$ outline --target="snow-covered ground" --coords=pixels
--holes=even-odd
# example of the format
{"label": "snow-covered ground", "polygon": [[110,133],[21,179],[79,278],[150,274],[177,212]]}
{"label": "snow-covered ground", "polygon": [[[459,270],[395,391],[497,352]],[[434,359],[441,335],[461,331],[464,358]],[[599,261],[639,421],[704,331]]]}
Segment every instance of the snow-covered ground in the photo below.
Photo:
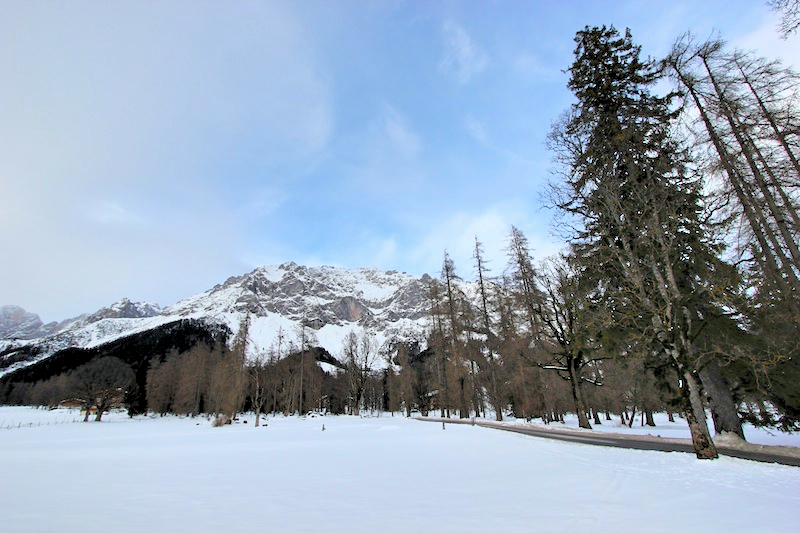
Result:
{"label": "snow-covered ground", "polygon": [[635,451],[557,442],[477,427],[423,423],[398,417],[362,418],[352,417],[270,418],[266,427],[255,428],[252,421],[214,429],[206,418],[127,418],[124,413],[110,414],[103,423],[71,423],[80,416],[74,411],[0,407],[0,424],[21,426],[0,430],[0,531],[345,531],[349,532],[428,531],[725,531],[797,531],[797,510],[800,506],[800,468],[758,463],[724,457],[715,461],[698,461],[690,454]]}

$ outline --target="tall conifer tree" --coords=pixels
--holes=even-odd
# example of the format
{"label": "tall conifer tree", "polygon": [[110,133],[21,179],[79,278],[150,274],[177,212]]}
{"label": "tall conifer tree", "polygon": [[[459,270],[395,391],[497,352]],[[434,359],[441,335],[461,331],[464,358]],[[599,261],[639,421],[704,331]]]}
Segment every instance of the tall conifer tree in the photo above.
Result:
{"label": "tall conifer tree", "polygon": [[706,425],[701,382],[698,375],[697,350],[693,343],[708,317],[719,311],[713,306],[725,266],[717,260],[718,248],[706,238],[710,234],[702,221],[700,183],[688,172],[683,153],[672,139],[670,129],[674,114],[670,110],[670,98],[651,95],[648,89],[659,77],[653,63],[640,60],[640,48],[633,44],[629,30],[622,36],[616,29],[604,27],[579,30],[575,39],[577,45],[568,85],[579,101],[551,132],[551,144],[563,166],[564,182],[554,184],[554,199],[559,208],[575,217],[577,232],[572,242],[577,261],[592,272],[611,303],[612,312],[639,326],[648,352],[674,367],[679,377],[680,407],[689,424],[697,457],[712,458],[718,456]]}

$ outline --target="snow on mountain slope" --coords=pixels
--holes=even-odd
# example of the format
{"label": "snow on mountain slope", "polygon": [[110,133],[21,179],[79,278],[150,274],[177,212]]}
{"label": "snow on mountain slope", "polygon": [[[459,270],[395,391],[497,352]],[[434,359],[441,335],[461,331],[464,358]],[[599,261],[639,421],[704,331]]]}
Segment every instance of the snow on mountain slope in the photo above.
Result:
{"label": "snow on mountain slope", "polygon": [[35,339],[7,339],[0,341],[0,353],[12,354],[22,347],[35,348],[38,353],[34,359],[19,361],[0,370],[0,375],[44,358],[69,346],[89,348],[186,318],[201,319],[211,323],[226,324],[235,336],[245,316],[250,316],[248,355],[266,352],[281,334],[284,351],[290,342],[299,345],[298,334],[303,323],[316,340],[312,344],[323,347],[335,356],[341,352],[342,340],[350,330],[366,330],[374,335],[379,347],[391,339],[421,340],[427,323],[427,305],[425,293],[429,277],[416,278],[404,273],[371,269],[348,269],[332,267],[305,267],[290,262],[277,266],[262,267],[241,276],[233,277],[205,292],[191,297],[163,309],[155,304],[135,302],[125,299],[73,321],[54,334]]}
{"label": "snow on mountain slope", "polygon": [[262,267],[242,276],[230,278],[223,284],[164,309],[164,314],[178,317],[209,318],[224,322],[234,332],[238,331],[242,318],[249,314],[251,318],[249,354],[268,350],[282,331],[284,343],[297,342],[298,330],[304,323],[317,339],[316,343],[335,355],[341,351],[342,340],[349,331],[363,329],[374,334],[379,345],[392,338],[407,340],[420,338],[427,322],[427,305],[425,296],[426,276],[420,279],[394,271],[385,272],[374,269],[347,269],[332,267],[306,267],[287,262],[279,266]]}

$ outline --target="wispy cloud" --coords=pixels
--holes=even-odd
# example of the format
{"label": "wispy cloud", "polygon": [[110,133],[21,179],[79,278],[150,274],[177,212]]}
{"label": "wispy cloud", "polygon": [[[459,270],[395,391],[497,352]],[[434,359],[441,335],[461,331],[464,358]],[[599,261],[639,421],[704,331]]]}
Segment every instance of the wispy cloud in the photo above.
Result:
{"label": "wispy cloud", "polygon": [[421,142],[417,134],[412,130],[404,116],[393,107],[388,104],[384,106],[383,115],[383,121],[384,131],[395,151],[404,157],[409,158],[415,158],[419,153],[422,146]]}
{"label": "wispy cloud", "polygon": [[546,64],[534,54],[526,53],[522,53],[514,58],[512,62],[512,67],[515,73],[524,79],[534,81],[544,81],[549,82],[558,80],[559,81],[565,76],[562,72],[560,67]]}
{"label": "wispy cloud", "polygon": [[279,208],[285,204],[289,196],[286,192],[277,187],[271,186],[263,186],[256,190],[251,192],[249,200],[242,206],[241,211],[242,215],[247,218],[262,218],[274,214]]}
{"label": "wispy cloud", "polygon": [[485,51],[474,41],[466,30],[452,20],[447,20],[443,26],[444,48],[444,53],[439,65],[440,71],[451,77],[460,84],[464,85],[470,82],[472,78],[483,71],[489,63],[489,58]]}
{"label": "wispy cloud", "polygon": [[87,215],[90,220],[107,226],[126,227],[139,227],[145,224],[145,218],[126,207],[115,201],[101,200],[89,208]]}
{"label": "wispy cloud", "polygon": [[471,138],[480,144],[484,145],[488,142],[489,138],[486,128],[483,123],[471,115],[467,115],[463,121],[464,128]]}
{"label": "wispy cloud", "polygon": [[512,225],[516,226],[525,233],[529,240],[534,257],[541,258],[558,252],[563,245],[550,236],[548,223],[540,217],[532,217],[529,207],[520,202],[511,201],[489,206],[482,210],[475,212],[462,211],[449,213],[439,220],[432,221],[428,232],[413,249],[409,255],[410,260],[418,270],[427,272],[432,275],[437,275],[441,267],[443,253],[446,249],[454,261],[459,272],[464,277],[471,278],[474,262],[473,257],[476,235],[483,245],[486,259],[495,275],[502,273],[506,263],[507,238]]}
{"label": "wispy cloud", "polygon": [[777,27],[779,19],[775,13],[768,11],[763,17],[758,27],[751,32],[733,41],[732,44],[746,50],[757,50],[757,55],[771,59],[778,58],[787,65],[796,69],[800,68],[800,33],[793,34],[785,40],[781,39],[778,33]]}

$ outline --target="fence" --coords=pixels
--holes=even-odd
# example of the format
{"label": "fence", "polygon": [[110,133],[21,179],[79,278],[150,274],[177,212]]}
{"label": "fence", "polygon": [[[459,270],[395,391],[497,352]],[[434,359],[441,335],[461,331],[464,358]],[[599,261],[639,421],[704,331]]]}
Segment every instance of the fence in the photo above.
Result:
{"label": "fence", "polygon": [[0,430],[9,429],[17,429],[29,427],[34,427],[51,426],[82,422],[83,418],[75,418],[70,420],[65,419],[61,420],[41,422],[27,422],[27,423],[11,421],[4,421],[0,422]]}

